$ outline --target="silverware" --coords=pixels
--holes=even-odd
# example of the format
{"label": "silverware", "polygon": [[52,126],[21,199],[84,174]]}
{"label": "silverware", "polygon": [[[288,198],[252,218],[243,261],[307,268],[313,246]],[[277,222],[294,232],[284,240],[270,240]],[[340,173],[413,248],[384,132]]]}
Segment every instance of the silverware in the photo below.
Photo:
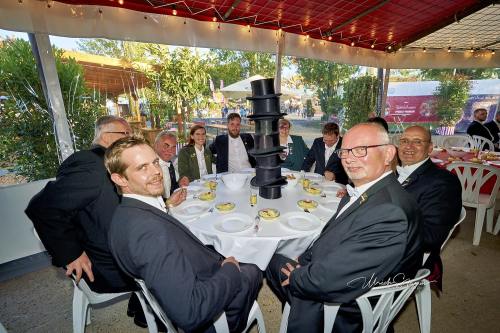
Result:
{"label": "silverware", "polygon": [[303,208],[303,211],[307,213],[311,213],[307,208]]}
{"label": "silverware", "polygon": [[324,193],[323,192],[320,196],[323,198],[326,198],[328,196]]}
{"label": "silverware", "polygon": [[255,234],[257,234],[259,230],[260,217],[258,214],[255,218],[255,222],[254,229]]}

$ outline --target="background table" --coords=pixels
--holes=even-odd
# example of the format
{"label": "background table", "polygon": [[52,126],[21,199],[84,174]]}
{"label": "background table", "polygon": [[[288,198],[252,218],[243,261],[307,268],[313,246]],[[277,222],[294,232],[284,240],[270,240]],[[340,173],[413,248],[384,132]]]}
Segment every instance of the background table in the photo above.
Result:
{"label": "background table", "polygon": [[[252,175],[249,175],[249,179],[243,189],[235,191],[229,190],[219,178],[215,199],[209,202],[211,207],[222,202],[232,202],[237,206],[231,213],[220,213],[215,209],[210,213],[194,219],[177,218],[183,223],[205,244],[211,245],[220,253],[225,256],[233,256],[240,262],[256,264],[260,269],[265,270],[273,254],[277,252],[292,258],[296,257],[305,251],[310,244],[316,239],[326,222],[332,217],[336,210],[340,199],[328,204],[322,204],[333,199],[329,188],[329,196],[323,198],[318,195],[311,195],[304,191],[300,183],[291,188],[282,188],[282,198],[272,200],[258,197],[257,205],[251,207],[249,201],[251,191],[258,194],[258,189],[249,187],[248,182]],[[214,226],[224,215],[236,212],[248,215],[253,221],[259,210],[265,208],[274,208],[280,210],[280,217],[275,220],[268,221],[261,218],[259,225],[259,230],[256,235],[253,227],[237,233],[227,233],[217,230]],[[318,217],[321,223],[318,228],[308,231],[297,231],[284,226],[281,222],[283,215],[290,212],[295,212],[299,214],[311,214]],[[311,209],[311,213],[305,213],[296,203],[302,199],[312,199],[321,204],[316,209]],[[193,188],[203,186],[204,181],[198,181],[192,183],[188,189],[189,193]],[[324,184],[335,185],[331,182],[316,182],[320,185]],[[343,186],[338,184],[339,188]]]}

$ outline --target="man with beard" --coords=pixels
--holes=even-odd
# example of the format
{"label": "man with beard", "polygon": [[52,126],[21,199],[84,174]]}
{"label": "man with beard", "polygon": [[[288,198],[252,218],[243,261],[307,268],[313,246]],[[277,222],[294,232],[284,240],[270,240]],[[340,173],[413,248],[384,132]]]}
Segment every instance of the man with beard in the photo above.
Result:
{"label": "man with beard", "polygon": [[[105,163],[113,181],[123,194],[122,202],[117,208],[113,217],[109,232],[109,243],[111,251],[119,266],[131,277],[143,279],[173,324],[186,332],[214,332],[213,320],[225,311],[230,332],[240,332],[245,328],[249,312],[256,298],[262,278],[262,273],[257,266],[250,264],[239,264],[234,257],[225,258],[202,244],[184,225],[168,214],[161,195],[163,191],[162,170],[157,156],[144,140],[136,138],[128,138],[115,142],[106,153]],[[175,193],[181,193],[185,196],[186,191],[183,189]]]}
{"label": "man with beard", "polygon": [[230,113],[227,118],[227,124],[228,134],[220,135],[215,138],[214,142],[210,145],[210,149],[214,155],[216,155],[216,173],[228,172],[237,172],[243,169],[253,167],[255,166],[255,159],[247,153],[248,151],[254,147],[254,141],[252,135],[245,133],[240,133],[241,123],[241,118],[239,114],[235,113]]}
{"label": "man with beard", "polygon": [[[475,135],[483,137],[493,142],[494,141],[494,137],[490,132],[488,128],[483,125],[487,118],[487,110],[483,108],[479,108],[474,111],[474,119],[467,129],[467,134],[471,136],[471,137]],[[493,150],[493,147],[489,148]]]}
{"label": "man with beard", "polygon": [[345,170],[355,187],[347,186],[349,194],[343,197],[336,213],[326,225],[318,238],[296,261],[278,254],[274,255],[266,271],[266,279],[281,301],[290,303],[291,308],[286,332],[323,332],[323,302],[342,303],[334,324],[334,332],[360,332],[362,328],[362,320],[355,299],[368,291],[372,284],[368,281],[382,281],[401,282],[400,279],[412,279],[421,265],[422,255],[420,248],[420,213],[413,198],[402,189],[390,167],[391,162],[396,152],[395,146],[389,144],[388,134],[382,126],[372,123],[365,123],[354,126],[347,132],[342,143],[342,148],[337,151]]}

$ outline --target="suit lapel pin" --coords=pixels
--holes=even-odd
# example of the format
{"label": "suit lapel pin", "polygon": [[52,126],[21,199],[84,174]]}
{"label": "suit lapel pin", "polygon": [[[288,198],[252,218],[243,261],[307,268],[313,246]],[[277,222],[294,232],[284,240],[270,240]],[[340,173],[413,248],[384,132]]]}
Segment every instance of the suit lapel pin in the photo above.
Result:
{"label": "suit lapel pin", "polygon": [[368,198],[368,195],[365,193],[367,192],[363,193],[360,197],[360,205],[364,203]]}
{"label": "suit lapel pin", "polygon": [[402,184],[401,184],[403,188],[404,188],[409,185],[410,181],[411,183],[411,178],[409,177],[405,180],[404,180]]}

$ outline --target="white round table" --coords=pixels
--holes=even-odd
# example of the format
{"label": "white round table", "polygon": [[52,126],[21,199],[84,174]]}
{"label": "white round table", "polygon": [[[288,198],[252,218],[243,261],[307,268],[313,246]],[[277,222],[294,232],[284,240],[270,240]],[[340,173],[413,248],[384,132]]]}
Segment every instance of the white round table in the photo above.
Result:
{"label": "white round table", "polygon": [[[220,253],[225,256],[234,256],[239,262],[256,264],[260,269],[265,270],[274,253],[278,253],[294,258],[303,253],[312,242],[317,238],[325,224],[334,214],[340,201],[336,196],[336,191],[344,185],[326,181],[319,175],[306,173],[306,178],[312,179],[312,185],[322,189],[323,196],[319,195],[311,195],[304,191],[300,182],[295,186],[288,188],[282,188],[282,197],[274,200],[266,199],[259,196],[255,206],[251,207],[249,199],[251,193],[258,193],[258,189],[249,186],[250,174],[245,185],[242,189],[233,191],[226,187],[220,178],[217,179],[216,199],[209,201],[202,201],[195,196],[210,190],[204,186],[206,180],[194,181],[188,188],[188,199],[180,205],[172,209],[170,213],[188,227],[190,231],[206,245],[211,245]],[[272,208],[279,210],[280,216],[273,220],[260,219],[258,230],[254,229],[259,209]],[[303,199],[316,200],[319,204],[316,209],[311,209],[309,213],[304,212],[296,203]],[[220,212],[214,208],[217,203],[230,202],[235,203],[235,208],[230,212]],[[236,226],[235,230],[231,229],[231,225]]]}

